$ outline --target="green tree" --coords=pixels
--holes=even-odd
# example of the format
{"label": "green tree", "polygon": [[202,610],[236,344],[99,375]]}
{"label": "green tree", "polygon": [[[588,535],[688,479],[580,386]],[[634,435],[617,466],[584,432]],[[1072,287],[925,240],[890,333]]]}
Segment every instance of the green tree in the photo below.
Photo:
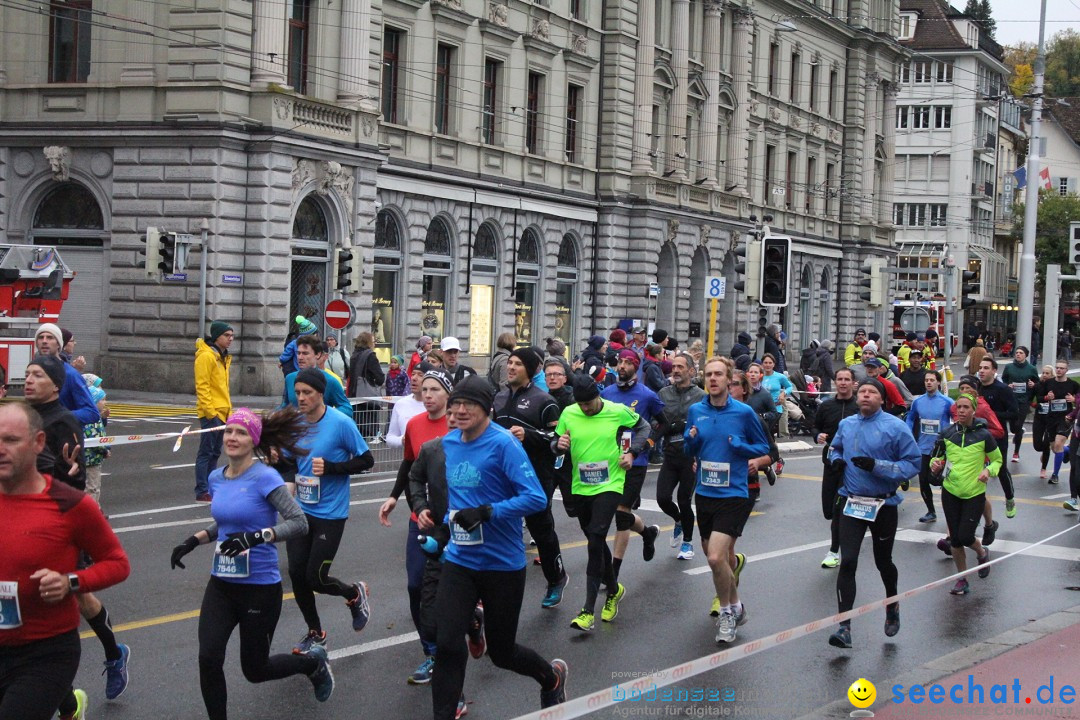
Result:
{"label": "green tree", "polygon": [[[1080,196],[1073,194],[1062,197],[1056,191],[1041,190],[1037,219],[1036,242],[1036,288],[1042,288],[1045,283],[1045,272],[1047,263],[1063,265],[1063,273],[1069,274],[1068,253],[1068,240],[1069,225],[1070,221],[1080,221]],[[1024,213],[1024,203],[1017,203],[1014,207],[1014,215],[1016,222],[1012,235],[1019,240],[1023,237]],[[1080,282],[1063,282],[1063,290],[1074,291],[1080,289]],[[1076,267],[1073,272],[1080,272],[1080,267]]]}
{"label": "green tree", "polygon": [[989,0],[968,0],[964,12],[964,14],[972,18],[986,34],[991,39],[993,39],[996,31],[996,22],[993,18],[992,11]]}
{"label": "green tree", "polygon": [[1080,33],[1070,28],[1056,33],[1048,44],[1045,82],[1047,95],[1054,97],[1071,97],[1080,95]]}

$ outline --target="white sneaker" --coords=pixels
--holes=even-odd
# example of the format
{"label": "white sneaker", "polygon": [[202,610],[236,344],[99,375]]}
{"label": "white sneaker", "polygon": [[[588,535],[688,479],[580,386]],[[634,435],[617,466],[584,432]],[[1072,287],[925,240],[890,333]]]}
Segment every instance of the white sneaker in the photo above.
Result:
{"label": "white sneaker", "polygon": [[684,542],[681,544],[681,548],[677,556],[677,560],[690,560],[694,558],[695,554],[692,543],[688,542]]}
{"label": "white sneaker", "polygon": [[837,553],[829,551],[821,563],[821,568],[835,568],[839,566],[840,562],[840,555]]}
{"label": "white sneaker", "polygon": [[736,626],[737,622],[735,617],[729,610],[721,613],[716,625],[717,629],[715,640],[718,643],[730,643],[735,641],[736,637]]}
{"label": "white sneaker", "polygon": [[670,547],[675,548],[679,547],[681,543],[682,531],[681,525],[677,523],[674,527],[672,536],[670,540]]}

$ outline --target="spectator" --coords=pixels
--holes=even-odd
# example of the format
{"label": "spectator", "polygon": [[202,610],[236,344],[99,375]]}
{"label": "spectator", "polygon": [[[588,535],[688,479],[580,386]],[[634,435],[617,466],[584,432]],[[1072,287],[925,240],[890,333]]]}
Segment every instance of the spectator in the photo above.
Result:
{"label": "spectator", "polygon": [[643,363],[643,368],[641,374],[645,386],[654,392],[658,393],[660,389],[667,386],[669,383],[661,367],[660,363],[663,352],[662,346],[655,343],[651,343],[646,346]]}
{"label": "spectator", "polygon": [[507,370],[506,365],[511,353],[517,346],[517,339],[513,332],[504,332],[498,336],[496,343],[497,348],[489,367],[488,378],[495,389],[496,393],[507,386]]}
{"label": "spectator", "polygon": [[[382,395],[382,387],[385,381],[385,376],[374,351],[374,334],[366,331],[360,333],[354,342],[354,351],[351,361],[349,374],[348,397],[353,398],[375,397]],[[356,405],[355,412],[361,434],[366,438],[374,435],[377,427],[378,405],[370,402],[363,402]]]}
{"label": "spectator", "polygon": [[405,372],[403,366],[403,357],[399,355],[393,355],[390,359],[388,371],[386,375],[386,395],[393,397],[401,397],[409,393],[409,377]]}
{"label": "spectator", "polygon": [[343,383],[347,384],[347,378],[350,365],[350,355],[338,342],[336,335],[331,333],[326,336],[325,340],[327,356],[327,369],[342,379]]}
{"label": "spectator", "polygon": [[977,375],[979,364],[983,358],[988,354],[984,346],[984,340],[981,338],[976,338],[975,343],[969,352],[966,359],[965,365],[969,375]]}
{"label": "spectator", "polygon": [[297,334],[286,345],[283,351],[279,357],[279,366],[285,376],[297,371],[299,367],[296,361],[296,337],[304,335],[316,335],[319,329],[308,319],[301,315],[297,315],[294,319],[298,327]]}
{"label": "spectator", "polygon": [[433,343],[433,338],[424,334],[418,340],[416,344],[416,349],[410,359],[407,369],[407,373],[410,377],[415,366],[426,359],[427,354],[431,351]]}
{"label": "spectator", "polygon": [[[229,374],[232,358],[228,352],[234,337],[234,330],[226,322],[216,321],[210,324],[210,333],[204,338],[198,338],[195,343],[196,350],[194,368],[196,395],[196,410],[202,430],[224,426],[231,408]],[[215,468],[222,449],[223,432],[204,432],[200,434],[200,441],[195,466],[195,498],[197,502],[211,502],[208,480],[209,475]],[[292,351],[295,358],[295,343]]]}

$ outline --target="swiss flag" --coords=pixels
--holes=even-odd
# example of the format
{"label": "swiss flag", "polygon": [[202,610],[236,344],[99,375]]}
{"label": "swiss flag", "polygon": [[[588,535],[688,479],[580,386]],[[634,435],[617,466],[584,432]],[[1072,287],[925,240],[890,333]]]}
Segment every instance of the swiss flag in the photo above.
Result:
{"label": "swiss flag", "polygon": [[1043,167],[1039,173],[1040,183],[1043,188],[1048,190],[1052,189],[1050,171],[1048,167]]}

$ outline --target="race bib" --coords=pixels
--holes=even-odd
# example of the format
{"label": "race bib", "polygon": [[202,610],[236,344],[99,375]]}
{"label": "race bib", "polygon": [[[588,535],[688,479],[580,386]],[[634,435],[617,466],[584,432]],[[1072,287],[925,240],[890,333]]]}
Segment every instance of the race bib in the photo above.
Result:
{"label": "race bib", "polygon": [[1037,407],[1038,409],[1038,414],[1044,414],[1044,415],[1049,413],[1050,405],[1049,403],[1038,403]]}
{"label": "race bib", "polygon": [[875,521],[879,510],[885,503],[885,499],[880,499],[857,496],[850,496],[847,500],[842,514],[853,518],[870,522]]}
{"label": "race bib", "polygon": [[1050,402],[1050,412],[1065,412],[1068,408],[1068,404],[1066,400],[1062,399],[1055,399]]}
{"label": "race bib", "polygon": [[308,504],[317,504],[320,500],[320,478],[316,476],[301,476],[297,475],[295,479],[297,491],[296,498],[299,503]]}
{"label": "race bib", "polygon": [[579,463],[578,467],[580,480],[584,485],[601,485],[609,482],[609,468],[607,460],[602,462],[584,463]]}
{"label": "race bib", "polygon": [[0,582],[0,629],[15,629],[22,625],[21,615],[18,597],[18,583],[13,581]]}
{"label": "race bib", "polygon": [[702,485],[715,488],[725,488],[730,486],[730,463],[705,461],[700,462],[701,481]]}
{"label": "race bib", "polygon": [[1027,382],[1016,382],[1011,384],[1014,393],[1019,394],[1023,394],[1027,392]]}
{"label": "race bib", "polygon": [[235,557],[228,557],[220,553],[221,543],[217,543],[214,558],[213,575],[222,578],[246,578],[250,576],[249,551],[247,550]]}
{"label": "race bib", "polygon": [[451,540],[454,544],[462,546],[474,546],[483,544],[483,523],[479,524],[474,530],[468,531],[463,528],[453,520],[457,511],[450,511]]}
{"label": "race bib", "polygon": [[937,435],[939,432],[940,420],[936,420],[920,419],[920,435]]}

